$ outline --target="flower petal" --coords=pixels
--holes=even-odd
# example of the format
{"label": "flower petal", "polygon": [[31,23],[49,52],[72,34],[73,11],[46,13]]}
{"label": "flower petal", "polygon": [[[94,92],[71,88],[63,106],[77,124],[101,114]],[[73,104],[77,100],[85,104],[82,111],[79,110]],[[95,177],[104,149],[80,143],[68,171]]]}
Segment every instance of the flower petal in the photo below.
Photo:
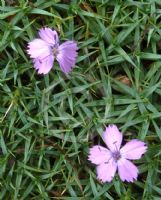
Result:
{"label": "flower petal", "polygon": [[42,28],[39,30],[39,34],[40,38],[52,46],[54,46],[54,45],[59,43],[58,35],[56,31],[55,30],[53,31],[52,29],[45,27],[46,28]]}
{"label": "flower petal", "polygon": [[93,146],[92,149],[91,147],[89,152],[88,161],[89,159],[92,163],[97,165],[102,164],[109,161],[111,157],[111,154],[109,150],[108,149],[98,145]]}
{"label": "flower petal", "polygon": [[122,160],[121,158],[118,162],[118,172],[120,177],[122,181],[132,182],[136,180],[137,180],[138,172],[138,170],[136,166],[131,162],[127,160],[122,158]]}
{"label": "flower petal", "polygon": [[110,126],[106,127],[106,129],[103,134],[103,139],[106,144],[108,147],[112,152],[119,151],[122,141],[123,134],[122,136],[122,134],[118,129],[116,125],[108,125]]}
{"label": "flower petal", "polygon": [[117,166],[117,165],[111,158],[110,162],[98,165],[96,169],[97,169],[97,178],[101,180],[103,182],[111,182],[116,172]]}
{"label": "flower petal", "polygon": [[47,74],[51,69],[53,65],[54,60],[54,56],[49,56],[44,59],[37,59],[39,58],[35,59],[34,60],[34,65],[35,69],[37,69],[39,74]]}
{"label": "flower petal", "polygon": [[51,54],[51,49],[49,45],[44,41],[40,39],[34,39],[33,41],[29,42],[28,46],[28,50],[27,51],[31,58],[37,58],[41,56],[41,57],[45,57]]}
{"label": "flower petal", "polygon": [[146,144],[143,142],[135,139],[133,140],[132,140],[125,144],[120,150],[121,156],[127,159],[131,159],[133,160],[137,159],[140,159],[143,153],[144,154],[146,152],[147,148]]}
{"label": "flower petal", "polygon": [[66,74],[67,74],[71,71],[75,64],[77,55],[77,50],[78,48],[76,42],[72,41],[67,41],[65,42],[58,47],[58,54],[56,58],[60,65],[61,70]]}

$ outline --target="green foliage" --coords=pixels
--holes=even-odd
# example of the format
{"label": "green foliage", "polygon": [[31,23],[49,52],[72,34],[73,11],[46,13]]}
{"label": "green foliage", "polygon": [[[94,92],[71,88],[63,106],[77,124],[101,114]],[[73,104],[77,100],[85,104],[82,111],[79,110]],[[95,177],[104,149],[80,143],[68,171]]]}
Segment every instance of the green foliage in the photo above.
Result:
{"label": "green foliage", "polygon": [[[1,0],[0,13],[0,131],[0,199],[7,200],[51,199],[80,200],[88,199],[101,200],[107,199],[112,200],[118,199],[123,200],[161,200],[161,184],[160,180],[161,174],[161,107],[160,103],[161,95],[161,4],[159,0],[134,1],[130,0],[125,1],[121,0],[71,0],[47,0],[28,1],[22,0]],[[87,157],[88,151],[95,141],[99,144],[104,127],[109,124],[117,124],[124,133],[125,139],[139,138],[148,144],[148,151],[144,157],[136,162],[139,167],[140,174],[138,180],[132,184],[122,183],[117,176],[111,183],[102,184],[96,178],[95,167],[88,162]],[[36,73],[26,52],[27,48],[27,43],[37,36],[37,31],[43,26],[48,26],[58,31],[61,39],[73,39],[77,41],[79,46],[79,54],[76,65],[72,72],[67,76],[62,73],[57,63],[48,75],[43,76]]]}

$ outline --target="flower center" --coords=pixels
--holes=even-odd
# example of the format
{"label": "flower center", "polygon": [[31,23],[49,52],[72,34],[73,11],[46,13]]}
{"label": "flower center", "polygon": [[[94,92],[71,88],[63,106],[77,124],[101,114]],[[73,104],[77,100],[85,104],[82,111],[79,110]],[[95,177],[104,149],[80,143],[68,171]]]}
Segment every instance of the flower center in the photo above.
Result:
{"label": "flower center", "polygon": [[57,47],[53,47],[52,50],[52,52],[55,58],[57,56],[59,52]]}
{"label": "flower center", "polygon": [[118,161],[121,157],[121,155],[119,151],[114,151],[116,152],[112,152],[112,156],[115,161]]}

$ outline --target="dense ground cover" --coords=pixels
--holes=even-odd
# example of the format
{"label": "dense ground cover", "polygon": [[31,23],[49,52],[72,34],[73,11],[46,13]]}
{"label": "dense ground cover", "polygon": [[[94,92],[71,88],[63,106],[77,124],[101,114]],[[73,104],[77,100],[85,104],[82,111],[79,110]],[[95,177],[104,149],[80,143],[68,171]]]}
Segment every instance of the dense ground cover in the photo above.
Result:
{"label": "dense ground cover", "polygon": [[[143,199],[148,200],[161,200],[161,119],[161,107],[160,102],[161,94],[161,0],[126,1],[122,0],[97,0],[81,1],[75,0],[71,1],[47,0],[28,1],[22,0],[1,0],[0,13],[0,199],[6,200],[53,199],[78,200],[76,199],[114,200],[118,199],[135,200]],[[122,182],[117,175],[111,183],[101,183],[96,177],[95,167],[87,159],[89,148],[94,144],[103,144],[101,137],[105,127],[110,124],[116,124],[124,135],[124,142],[137,138],[147,143],[148,151],[141,159],[134,162],[139,168],[140,173],[137,181],[133,183]],[[27,43],[37,36],[38,31],[43,25],[57,30],[62,41],[74,39],[78,44],[79,48],[76,66],[69,75],[64,75],[60,69],[58,63],[54,63],[54,68],[46,75],[38,75],[33,67],[32,61],[27,54]]]}

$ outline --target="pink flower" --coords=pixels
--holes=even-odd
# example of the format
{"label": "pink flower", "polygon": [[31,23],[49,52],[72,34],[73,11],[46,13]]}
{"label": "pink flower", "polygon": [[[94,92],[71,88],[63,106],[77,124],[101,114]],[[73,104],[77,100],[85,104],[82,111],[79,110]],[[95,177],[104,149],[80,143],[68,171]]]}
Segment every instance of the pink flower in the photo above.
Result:
{"label": "pink flower", "polygon": [[97,165],[97,177],[103,182],[111,182],[115,174],[117,169],[118,169],[118,173],[122,181],[132,182],[137,179],[138,174],[138,170],[136,166],[130,161],[128,160],[133,160],[140,159],[142,155],[146,152],[147,148],[146,144],[136,139],[134,139],[128,142],[121,148],[120,148],[122,141],[123,135],[118,129],[116,125],[112,125],[108,126],[103,134],[103,139],[108,148],[108,149],[99,145],[93,146],[90,150],[88,158],[92,163]]}
{"label": "pink flower", "polygon": [[75,64],[76,60],[78,47],[75,41],[67,41],[59,45],[59,40],[57,32],[49,28],[44,28],[40,29],[39,34],[40,38],[36,39],[35,39],[28,44],[28,49],[27,51],[30,56],[33,60],[35,70],[36,69],[37,69],[39,74],[46,74],[50,71],[53,66],[54,59],[56,59],[58,62],[62,71],[66,74],[67,74],[71,71]]}

